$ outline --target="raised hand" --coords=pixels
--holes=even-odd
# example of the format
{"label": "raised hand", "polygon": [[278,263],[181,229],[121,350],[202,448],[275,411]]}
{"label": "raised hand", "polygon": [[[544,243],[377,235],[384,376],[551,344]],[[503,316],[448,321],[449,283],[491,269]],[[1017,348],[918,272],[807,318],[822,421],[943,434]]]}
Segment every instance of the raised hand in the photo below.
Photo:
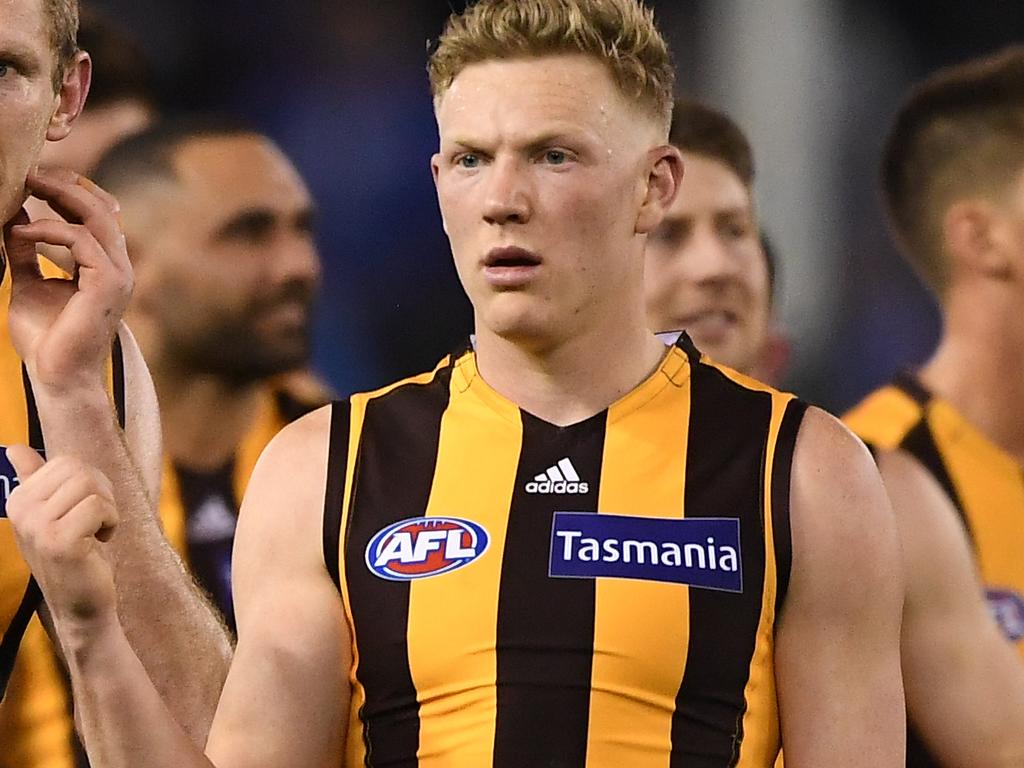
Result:
{"label": "raised hand", "polygon": [[105,557],[104,544],[111,537],[118,520],[111,483],[101,472],[72,457],[61,456],[47,462],[34,450],[21,444],[7,448],[7,455],[18,474],[20,483],[8,499],[7,512],[23,556],[40,586],[58,630],[97,621],[116,615],[116,597],[112,567]]}
{"label": "raised hand", "polygon": [[[115,199],[84,177],[66,170],[39,170],[29,175],[26,185],[33,195],[47,202],[65,221],[45,219],[30,223],[23,210],[5,229],[4,235],[13,281],[9,331],[17,353],[25,362],[35,385],[70,392],[103,383],[112,340],[131,295],[133,280],[124,237],[117,219],[119,207]],[[68,261],[58,265],[72,276],[71,280],[43,279],[35,250],[38,242],[67,248]]]}

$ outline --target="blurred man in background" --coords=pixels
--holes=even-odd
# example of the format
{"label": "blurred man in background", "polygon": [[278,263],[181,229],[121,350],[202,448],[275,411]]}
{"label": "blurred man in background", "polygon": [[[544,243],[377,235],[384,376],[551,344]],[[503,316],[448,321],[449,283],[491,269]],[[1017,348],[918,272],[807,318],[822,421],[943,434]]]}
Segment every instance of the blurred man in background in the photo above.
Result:
{"label": "blurred man in background", "polygon": [[934,74],[916,89],[902,107],[889,134],[882,164],[882,189],[888,217],[904,255],[939,298],[944,320],[943,336],[932,358],[917,372],[905,374],[867,398],[846,416],[847,423],[871,445],[899,452],[878,457],[892,499],[902,534],[907,583],[903,628],[903,664],[911,733],[908,765],[1024,766],[1024,662],[1013,654],[1012,642],[1024,657],[1024,303],[1024,47],[1020,46]]}
{"label": "blurred man in background", "polygon": [[311,306],[319,282],[320,264],[313,236],[314,206],[306,186],[293,165],[270,140],[232,121],[203,117],[181,119],[157,125],[115,146],[98,163],[95,178],[117,197],[137,282],[128,318],[152,373],[161,407],[165,455],[160,510],[165,531],[234,629],[231,589],[231,552],[239,503],[255,462],[265,445],[288,422],[324,404],[331,396],[310,374],[294,373],[309,364]]}
{"label": "blurred man in background", "polygon": [[662,224],[649,236],[645,253],[646,302],[650,327],[659,333],[685,329],[699,349],[714,360],[765,382],[777,383],[788,357],[788,343],[778,327],[774,312],[775,265],[767,244],[761,236],[753,194],[754,164],[750,144],[738,126],[728,116],[693,100],[677,99],[674,105],[670,140],[683,154],[685,172],[676,200]]}
{"label": "blurred man in background", "polygon": [[[77,47],[78,7],[74,0],[14,0],[0,4],[0,220],[3,224],[3,273],[0,321],[0,444],[10,447],[2,463],[3,495],[0,513],[0,696],[5,690],[26,624],[40,604],[40,590],[47,577],[29,570],[21,555],[54,546],[56,531],[99,515],[108,526],[113,505],[121,510],[122,524],[114,537],[108,531],[90,546],[111,562],[116,573],[112,595],[134,646],[191,738],[204,742],[213,703],[222,681],[229,649],[226,637],[162,536],[150,503],[158,486],[159,430],[151,382],[133,338],[119,321],[131,292],[132,276],[112,197],[75,172],[36,168],[44,142],[66,139],[84,104],[91,78],[91,59]],[[45,280],[37,254],[38,244],[63,247],[58,263],[74,280]],[[60,498],[71,517],[51,518],[46,509],[20,518],[26,499]],[[64,219],[31,221],[22,207],[28,193],[45,201]],[[46,609],[49,619],[59,632],[76,612]],[[81,648],[72,641],[63,646],[69,661]],[[0,761],[12,755],[5,742]]]}

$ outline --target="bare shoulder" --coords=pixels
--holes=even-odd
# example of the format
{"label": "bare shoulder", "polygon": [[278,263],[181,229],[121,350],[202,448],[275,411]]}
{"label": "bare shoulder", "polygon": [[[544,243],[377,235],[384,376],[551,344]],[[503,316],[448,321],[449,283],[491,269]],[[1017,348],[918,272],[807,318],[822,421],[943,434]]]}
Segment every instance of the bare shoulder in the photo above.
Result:
{"label": "bare shoulder", "polygon": [[900,564],[899,539],[889,500],[872,456],[862,442],[836,418],[818,409],[808,410],[798,435],[794,457],[790,514],[793,540],[794,588],[798,591],[802,581],[814,579],[809,588],[845,591],[852,576],[873,581],[881,574],[899,584]]}
{"label": "bare shoulder", "polygon": [[836,418],[817,408],[809,408],[797,437],[793,469],[793,513],[800,518],[799,523],[826,533],[830,530],[837,533],[878,525],[887,532],[892,532],[892,515],[884,487],[873,457],[861,441]]}
{"label": "bare shoulder", "polygon": [[333,405],[328,405],[318,409],[287,425],[271,440],[262,453],[255,467],[243,500],[240,522],[248,522],[255,518],[267,518],[266,523],[270,525],[281,521],[281,509],[289,510],[285,525],[306,529],[311,526],[319,529],[326,482]]}

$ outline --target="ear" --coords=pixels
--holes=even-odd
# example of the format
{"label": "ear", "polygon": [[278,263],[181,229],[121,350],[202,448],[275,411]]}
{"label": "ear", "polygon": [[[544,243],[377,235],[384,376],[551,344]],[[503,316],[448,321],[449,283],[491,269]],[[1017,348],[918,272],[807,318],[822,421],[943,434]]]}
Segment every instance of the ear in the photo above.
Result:
{"label": "ear", "polygon": [[92,63],[88,53],[80,51],[66,70],[59,92],[56,96],[56,108],[51,118],[46,137],[50,141],[59,141],[67,136],[75,119],[82,113],[91,83]]}
{"label": "ear", "polygon": [[968,199],[954,202],[947,210],[943,219],[943,242],[952,260],[951,267],[953,271],[963,269],[985,276],[1006,279],[1012,272],[1012,240],[1006,216],[1002,215],[998,206],[984,199]]}
{"label": "ear", "polygon": [[442,157],[441,153],[435,153],[431,159],[431,172],[435,187],[435,190],[438,194],[438,199],[442,220],[443,231],[448,235],[448,228],[444,211],[444,207],[440,203],[439,176]]}
{"label": "ear", "polygon": [[647,234],[659,225],[669,210],[677,194],[683,175],[683,160],[680,152],[673,146],[665,145],[652,150],[648,156],[649,171],[646,183],[645,196],[638,214],[635,229],[636,234]]}

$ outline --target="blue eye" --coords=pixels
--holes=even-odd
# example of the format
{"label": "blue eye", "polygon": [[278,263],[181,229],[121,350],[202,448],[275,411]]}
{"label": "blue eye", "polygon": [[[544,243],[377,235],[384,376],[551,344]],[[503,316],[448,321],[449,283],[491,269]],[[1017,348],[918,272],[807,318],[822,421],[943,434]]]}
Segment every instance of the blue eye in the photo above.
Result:
{"label": "blue eye", "polygon": [[0,78],[4,77],[8,74],[9,70],[9,65],[5,63],[0,63]]}
{"label": "blue eye", "polygon": [[567,153],[560,150],[550,150],[545,153],[545,160],[552,165],[560,165],[565,163],[568,159]]}
{"label": "blue eye", "polygon": [[480,163],[479,156],[472,154],[465,154],[458,158],[457,164],[463,168],[468,169],[474,169],[478,167]]}

